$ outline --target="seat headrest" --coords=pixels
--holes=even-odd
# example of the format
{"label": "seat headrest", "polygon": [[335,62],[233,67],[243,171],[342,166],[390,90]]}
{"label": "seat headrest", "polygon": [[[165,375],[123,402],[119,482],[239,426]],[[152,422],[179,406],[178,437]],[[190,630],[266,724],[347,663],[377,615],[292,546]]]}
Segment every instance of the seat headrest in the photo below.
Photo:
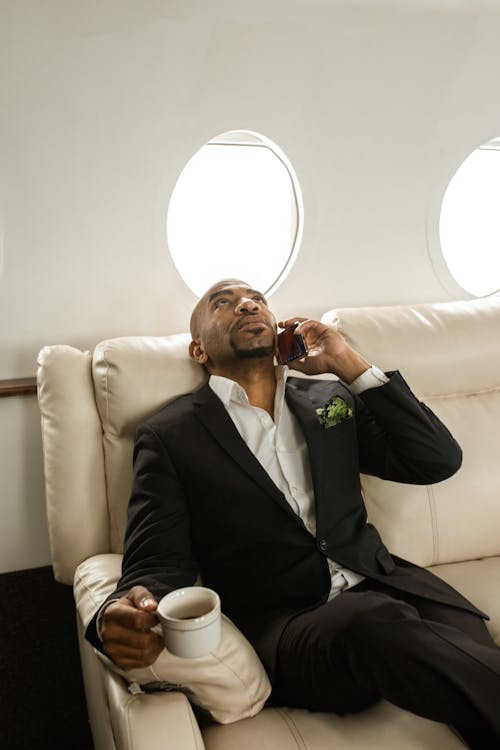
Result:
{"label": "seat headrest", "polygon": [[159,337],[125,337],[106,340],[97,345],[94,354],[92,367],[96,401],[104,432],[118,437],[134,435],[135,426],[178,396],[197,390],[209,378],[205,369],[191,360],[188,353],[190,337],[188,333]]}
{"label": "seat headrest", "polygon": [[336,326],[353,347],[378,366],[385,370],[401,368],[410,381],[410,385],[421,395],[434,395],[463,394],[497,388],[500,384],[500,294],[488,298],[440,303],[384,307],[345,308],[330,311],[323,316],[322,321]]}

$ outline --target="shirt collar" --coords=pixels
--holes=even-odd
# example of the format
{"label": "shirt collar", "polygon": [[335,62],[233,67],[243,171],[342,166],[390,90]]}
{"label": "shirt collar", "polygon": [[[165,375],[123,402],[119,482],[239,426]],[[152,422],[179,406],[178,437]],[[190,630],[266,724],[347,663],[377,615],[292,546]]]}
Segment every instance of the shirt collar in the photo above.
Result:
{"label": "shirt collar", "polygon": [[[209,384],[214,393],[218,396],[227,410],[231,403],[250,405],[248,399],[246,392],[237,382],[228,378],[217,375],[211,375],[209,379]],[[282,406],[285,392],[285,385],[289,372],[288,366],[284,365],[275,365],[275,374],[277,385],[275,399],[275,416],[281,413]]]}

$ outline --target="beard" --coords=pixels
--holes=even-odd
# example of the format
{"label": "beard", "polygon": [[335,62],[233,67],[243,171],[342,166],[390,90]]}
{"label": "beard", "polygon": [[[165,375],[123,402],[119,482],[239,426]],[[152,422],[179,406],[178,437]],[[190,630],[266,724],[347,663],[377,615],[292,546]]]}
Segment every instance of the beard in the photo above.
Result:
{"label": "beard", "polygon": [[233,350],[237,358],[241,359],[264,358],[268,357],[274,354],[275,350],[274,342],[272,345],[262,346],[254,348],[243,348],[233,345]]}

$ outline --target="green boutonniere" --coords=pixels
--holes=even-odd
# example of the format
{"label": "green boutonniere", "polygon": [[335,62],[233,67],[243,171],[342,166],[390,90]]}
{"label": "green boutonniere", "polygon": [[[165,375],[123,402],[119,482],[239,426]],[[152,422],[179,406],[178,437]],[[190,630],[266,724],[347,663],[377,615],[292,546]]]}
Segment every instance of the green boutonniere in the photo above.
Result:
{"label": "green boutonniere", "polygon": [[319,408],[315,410],[318,415],[320,424],[326,429],[336,425],[348,419],[353,416],[353,410],[344,399],[339,396],[334,396],[325,404],[324,408]]}

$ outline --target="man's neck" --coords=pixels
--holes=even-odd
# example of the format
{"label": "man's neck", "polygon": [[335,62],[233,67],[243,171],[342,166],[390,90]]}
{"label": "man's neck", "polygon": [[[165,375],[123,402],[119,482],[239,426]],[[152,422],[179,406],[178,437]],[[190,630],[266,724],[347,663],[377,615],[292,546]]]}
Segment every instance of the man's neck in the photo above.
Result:
{"label": "man's neck", "polygon": [[247,359],[231,363],[230,367],[214,369],[211,374],[228,378],[235,381],[244,389],[251,404],[266,410],[274,419],[274,404],[276,388],[276,381],[275,370],[273,362],[267,359]]}

